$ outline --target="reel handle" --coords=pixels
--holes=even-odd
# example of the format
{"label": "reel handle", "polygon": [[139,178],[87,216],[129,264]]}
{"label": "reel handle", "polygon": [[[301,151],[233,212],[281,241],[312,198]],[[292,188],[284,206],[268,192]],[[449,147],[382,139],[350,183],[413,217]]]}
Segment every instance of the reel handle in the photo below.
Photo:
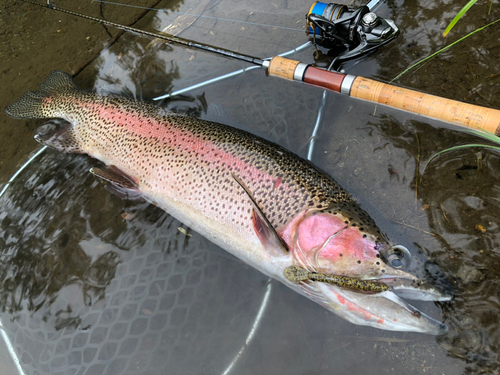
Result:
{"label": "reel handle", "polygon": [[325,70],[292,60],[277,56],[264,63],[269,75],[302,82],[357,98],[403,110],[409,112],[458,125],[485,131],[500,136],[500,110],[469,104],[424,93],[361,77]]}

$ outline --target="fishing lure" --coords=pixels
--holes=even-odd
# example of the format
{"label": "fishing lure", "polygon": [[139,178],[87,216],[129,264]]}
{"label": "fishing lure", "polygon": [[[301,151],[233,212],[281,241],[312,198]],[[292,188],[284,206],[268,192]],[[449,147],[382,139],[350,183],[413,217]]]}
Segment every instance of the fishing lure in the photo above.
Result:
{"label": "fishing lure", "polygon": [[289,266],[284,271],[284,275],[288,280],[293,282],[308,281],[308,280],[313,281],[323,282],[351,289],[359,290],[364,292],[379,293],[389,290],[388,286],[382,283],[366,280],[362,280],[355,278],[345,276],[331,275],[322,273],[310,272],[303,268],[296,266]]}

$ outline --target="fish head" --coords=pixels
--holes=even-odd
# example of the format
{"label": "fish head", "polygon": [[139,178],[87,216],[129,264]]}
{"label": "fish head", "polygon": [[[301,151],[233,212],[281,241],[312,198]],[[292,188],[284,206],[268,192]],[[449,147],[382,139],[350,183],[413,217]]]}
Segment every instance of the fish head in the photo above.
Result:
{"label": "fish head", "polygon": [[321,209],[305,210],[280,231],[281,236],[287,244],[295,264],[311,272],[366,280],[387,286],[386,291],[380,292],[362,291],[322,282],[310,281],[303,281],[299,283],[302,293],[324,306],[352,322],[384,329],[400,331],[411,331],[434,334],[444,334],[447,329],[445,325],[426,315],[407,303],[402,298],[429,301],[446,301],[451,299],[453,295],[452,287],[442,272],[425,258],[415,245],[407,243],[392,243],[376,224],[373,219],[354,202],[348,202],[342,205]]}

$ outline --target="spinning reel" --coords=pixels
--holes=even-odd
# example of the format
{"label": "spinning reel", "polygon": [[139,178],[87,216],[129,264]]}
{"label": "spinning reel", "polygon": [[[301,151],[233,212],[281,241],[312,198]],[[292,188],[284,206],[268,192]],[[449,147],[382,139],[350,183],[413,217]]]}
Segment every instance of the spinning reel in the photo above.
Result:
{"label": "spinning reel", "polygon": [[343,61],[360,57],[374,51],[379,47],[384,45],[396,38],[399,34],[399,29],[392,20],[384,19],[371,12],[367,6],[362,6],[356,9],[352,9],[340,4],[315,2],[311,7],[306,17],[307,21],[307,33],[312,39],[314,46],[320,45],[334,51],[335,58],[331,64],[329,70],[336,63]]}

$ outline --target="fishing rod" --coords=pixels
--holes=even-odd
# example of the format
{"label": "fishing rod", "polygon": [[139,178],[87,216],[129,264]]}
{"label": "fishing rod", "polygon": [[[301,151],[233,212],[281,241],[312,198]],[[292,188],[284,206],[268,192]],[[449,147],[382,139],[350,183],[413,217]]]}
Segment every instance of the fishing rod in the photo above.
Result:
{"label": "fishing rod", "polygon": [[[260,66],[265,69],[270,76],[279,77],[287,80],[302,82],[356,98],[383,105],[439,120],[500,135],[500,110],[478,106],[436,96],[362,77],[319,68],[308,64],[278,56],[267,60],[208,45],[195,42],[168,34],[150,32],[64,9],[49,3],[42,4],[29,0],[20,0],[24,2],[90,20],[127,31],[181,45],[214,53]],[[353,10],[344,5],[315,2],[311,7],[307,17],[308,32],[314,40],[318,38],[323,42],[344,45],[347,50],[342,59],[352,58],[372,51],[396,37],[399,31],[392,21],[380,18],[366,6]],[[351,42],[358,42],[354,48],[349,47]]]}

